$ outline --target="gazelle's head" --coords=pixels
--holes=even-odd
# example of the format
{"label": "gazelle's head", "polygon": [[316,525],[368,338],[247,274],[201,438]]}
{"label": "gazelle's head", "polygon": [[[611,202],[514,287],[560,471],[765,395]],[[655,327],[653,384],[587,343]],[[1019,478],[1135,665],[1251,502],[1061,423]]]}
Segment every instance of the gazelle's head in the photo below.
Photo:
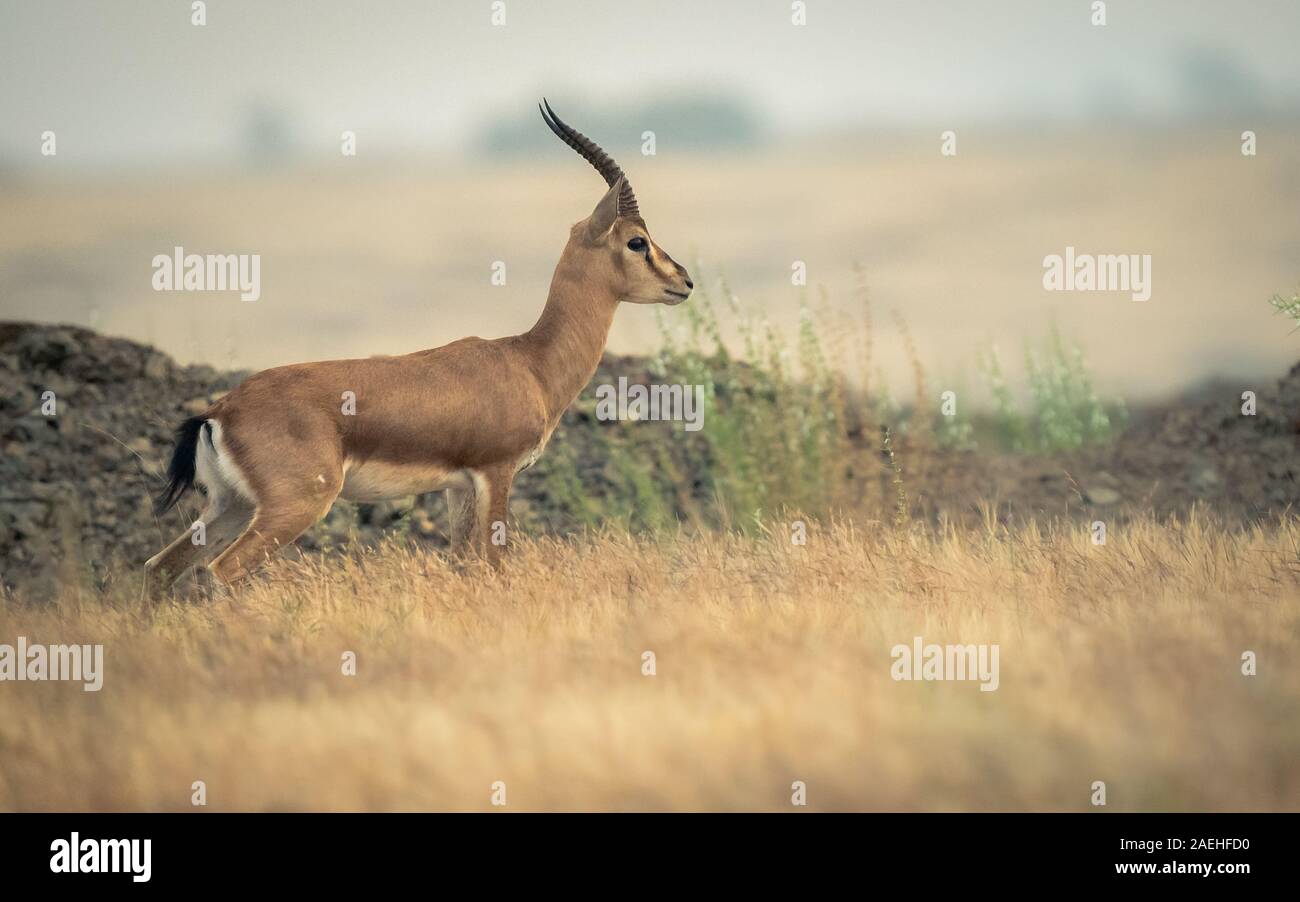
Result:
{"label": "gazelle's head", "polygon": [[609,188],[590,216],[573,226],[564,259],[577,262],[583,269],[584,278],[602,280],[620,301],[645,304],[660,303],[675,305],[685,300],[694,287],[688,272],[653,241],[641,216],[633,190],[617,163],[595,143],[560,120],[543,100],[542,116],[553,132],[591,164],[604,178]]}

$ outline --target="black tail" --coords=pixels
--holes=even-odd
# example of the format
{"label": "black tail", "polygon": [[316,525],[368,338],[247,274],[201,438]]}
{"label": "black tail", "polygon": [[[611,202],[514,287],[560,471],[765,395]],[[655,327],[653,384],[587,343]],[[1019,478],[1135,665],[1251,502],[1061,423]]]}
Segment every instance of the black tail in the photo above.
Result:
{"label": "black tail", "polygon": [[168,483],[155,500],[154,507],[155,514],[162,514],[174,506],[185,491],[192,486],[195,478],[196,458],[199,435],[206,422],[205,417],[197,416],[186,420],[176,429],[176,445],[167,471]]}

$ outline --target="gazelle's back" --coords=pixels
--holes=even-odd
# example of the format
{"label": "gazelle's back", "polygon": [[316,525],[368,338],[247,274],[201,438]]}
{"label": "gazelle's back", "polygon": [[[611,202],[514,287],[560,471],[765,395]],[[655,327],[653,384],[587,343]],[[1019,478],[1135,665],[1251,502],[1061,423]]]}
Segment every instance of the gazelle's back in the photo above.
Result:
{"label": "gazelle's back", "polygon": [[401,356],[330,360],[274,368],[255,374],[222,399],[207,415],[219,421],[228,440],[260,457],[303,454],[304,447],[337,449],[338,461],[386,460],[437,464],[452,469],[509,461],[533,448],[547,431],[546,414],[537,388],[520,356],[506,343],[469,338],[438,348]]}

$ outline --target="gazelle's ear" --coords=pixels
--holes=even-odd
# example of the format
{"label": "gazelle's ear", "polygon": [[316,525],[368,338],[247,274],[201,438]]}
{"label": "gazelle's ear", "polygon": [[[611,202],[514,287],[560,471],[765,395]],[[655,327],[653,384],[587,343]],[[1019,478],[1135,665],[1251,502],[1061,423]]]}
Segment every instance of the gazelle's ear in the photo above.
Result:
{"label": "gazelle's ear", "polygon": [[618,215],[619,194],[625,179],[619,178],[607,191],[595,208],[588,220],[586,231],[586,239],[592,243],[599,243],[609,231]]}

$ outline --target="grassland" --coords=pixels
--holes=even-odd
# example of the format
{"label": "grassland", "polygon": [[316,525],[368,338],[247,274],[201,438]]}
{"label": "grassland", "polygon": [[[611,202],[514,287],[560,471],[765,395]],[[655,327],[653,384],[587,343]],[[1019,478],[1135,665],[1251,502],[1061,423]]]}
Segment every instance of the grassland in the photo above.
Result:
{"label": "grassland", "polygon": [[[685,434],[676,423],[595,422],[590,392],[578,399],[541,462],[518,482],[508,567],[454,566],[435,548],[439,499],[361,509],[341,503],[295,552],[231,591],[194,586],[158,607],[144,604],[132,555],[88,554],[72,537],[56,560],[67,571],[52,599],[0,594],[0,642],[103,643],[107,673],[99,693],[66,683],[0,683],[0,810],[189,810],[196,780],[213,810],[491,810],[492,784],[505,783],[508,810],[791,810],[792,783],[805,783],[809,810],[1091,810],[1095,781],[1106,783],[1107,810],[1297,810],[1300,794],[1300,524],[1295,515],[1290,392],[1260,383],[1260,416],[1240,417],[1238,387],[1134,436],[1114,392],[1149,397],[1257,353],[1263,367],[1295,356],[1276,320],[1222,303],[1276,291],[1282,259],[1245,234],[1244,270],[1203,273],[1178,258],[1225,245],[1221,224],[1278,183],[1282,164],[1239,170],[1212,198],[1227,214],[1189,234],[1148,220],[1114,231],[1140,186],[1180,227],[1194,221],[1184,186],[1226,150],[1200,149],[1147,185],[1149,172],[1114,176],[1081,214],[1073,160],[1019,149],[984,165],[976,194],[949,160],[942,173],[902,152],[869,170],[841,152],[812,184],[771,180],[790,160],[752,159],[720,180],[689,160],[638,175],[638,192],[663,198],[664,241],[691,221],[749,281],[738,288],[781,303],[768,319],[708,267],[691,266],[702,289],[650,329],[654,311],[624,311],[614,345],[653,355],[608,361],[597,376],[705,386],[705,430]],[[260,248],[278,265],[265,304],[173,310],[137,277],[165,228],[116,228],[167,211],[164,199],[41,184],[18,192],[25,232],[0,232],[0,260],[46,248],[51,266],[19,268],[4,286],[23,299],[54,298],[64,319],[96,318],[193,358],[239,366],[407,349],[472,332],[494,335],[530,324],[558,243],[534,225],[581,195],[577,185],[530,175],[524,185],[488,168],[473,173],[481,190],[446,188],[462,176],[320,174],[342,191],[346,216],[321,210],[312,180],[228,178],[266,207],[230,202],[231,183],[182,191],[188,210],[232,209],[186,242]],[[1155,251],[1169,304],[1044,303],[1035,279],[1044,248],[1101,238]],[[935,644],[998,644],[1002,674],[993,693],[970,682],[895,682],[890,650],[919,636]],[[485,314],[483,271],[508,249],[512,280]],[[804,259],[835,292],[788,286],[788,259]],[[884,223],[863,234],[863,213],[835,199],[870,195]],[[77,293],[85,264],[115,276],[99,294]],[[857,258],[872,272],[872,296],[846,262]],[[505,238],[465,222],[508,222]],[[777,223],[755,247],[753,221]],[[1092,520],[1107,524],[1106,544],[1093,544]],[[429,234],[448,268],[430,268]],[[1151,243],[1177,230],[1184,247]]]}
{"label": "grassland", "polygon": [[[520,541],[506,570],[454,569],[440,555],[399,543],[351,556],[277,560],[262,578],[202,603],[182,600],[147,608],[124,584],[115,595],[72,589],[53,606],[0,605],[0,637],[105,644],[105,680],[98,694],[68,683],[0,684],[0,810],[190,810],[193,781],[206,782],[209,810],[491,810],[491,784],[505,781],[507,810],[790,809],[791,784],[805,782],[809,810],[1089,810],[1094,780],[1107,783],[1107,810],[1263,810],[1300,808],[1300,527],[1294,518],[1234,532],[1194,515],[1185,522],[1131,524],[1096,546],[1084,528],[899,529],[873,522],[810,523],[805,546],[791,543],[790,523],[770,522],[752,535],[684,532],[643,539],[612,531],[572,539]],[[998,643],[1002,670],[998,691],[982,693],[973,682],[903,682],[890,679],[891,647],[920,635],[929,643]],[[1242,675],[1245,651],[1257,654],[1258,674]],[[356,675],[341,672],[347,651],[356,653]],[[655,653],[655,675],[642,675],[646,651]]]}

